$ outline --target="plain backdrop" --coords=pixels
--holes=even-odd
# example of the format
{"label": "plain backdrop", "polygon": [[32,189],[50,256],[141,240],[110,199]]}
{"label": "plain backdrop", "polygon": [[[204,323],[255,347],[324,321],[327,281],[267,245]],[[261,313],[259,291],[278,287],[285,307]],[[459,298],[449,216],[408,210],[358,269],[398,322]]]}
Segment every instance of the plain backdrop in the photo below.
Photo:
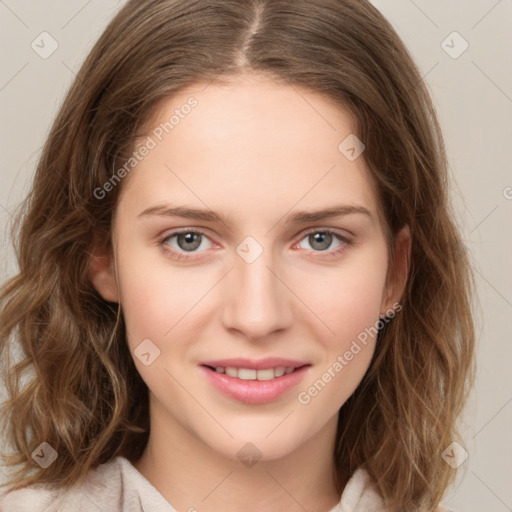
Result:
{"label": "plain backdrop", "polygon": [[[475,264],[480,305],[477,320],[478,352],[477,382],[467,408],[462,427],[468,458],[459,468],[456,484],[449,493],[445,502],[459,512],[512,512],[512,389],[510,320],[512,311],[512,0],[373,0],[375,4],[390,21],[404,41],[421,69],[437,108],[447,147],[452,178],[452,195],[467,246]],[[12,213],[27,192],[42,145],[61,102],[83,59],[122,2],[111,0],[0,0],[0,39],[2,63],[0,69],[1,162],[0,171],[0,281],[16,273],[16,266],[6,229]],[[59,44],[50,56],[43,54],[52,50],[52,45]]]}

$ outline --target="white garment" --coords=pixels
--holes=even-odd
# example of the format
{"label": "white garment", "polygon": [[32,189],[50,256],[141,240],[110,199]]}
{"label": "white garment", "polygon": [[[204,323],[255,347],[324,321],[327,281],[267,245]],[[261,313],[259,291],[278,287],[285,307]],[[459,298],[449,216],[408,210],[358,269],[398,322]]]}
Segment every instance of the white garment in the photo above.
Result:
{"label": "white garment", "polygon": [[[79,487],[66,492],[60,491],[53,491],[39,484],[6,493],[0,489],[0,512],[177,512],[141,473],[124,457],[119,456],[106,463],[90,471],[85,480]],[[345,487],[338,505],[326,512],[384,512],[383,503],[367,472],[359,468],[352,476]],[[182,512],[194,512],[193,503],[188,510]],[[196,506],[200,510],[200,503]]]}

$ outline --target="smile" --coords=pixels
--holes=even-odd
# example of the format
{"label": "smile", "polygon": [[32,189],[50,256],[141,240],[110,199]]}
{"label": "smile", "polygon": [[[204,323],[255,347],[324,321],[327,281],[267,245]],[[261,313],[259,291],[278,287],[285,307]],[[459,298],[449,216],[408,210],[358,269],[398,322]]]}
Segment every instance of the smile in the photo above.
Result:
{"label": "smile", "polygon": [[283,397],[299,385],[303,380],[308,371],[313,367],[310,363],[299,367],[288,367],[280,366],[272,368],[259,369],[228,366],[218,366],[200,365],[199,367],[212,387],[226,397],[239,402],[252,405],[268,403]]}

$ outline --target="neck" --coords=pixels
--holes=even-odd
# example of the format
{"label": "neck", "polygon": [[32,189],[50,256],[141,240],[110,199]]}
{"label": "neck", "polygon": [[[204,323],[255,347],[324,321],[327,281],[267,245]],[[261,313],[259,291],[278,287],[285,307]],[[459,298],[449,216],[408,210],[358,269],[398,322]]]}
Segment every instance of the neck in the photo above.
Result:
{"label": "neck", "polygon": [[326,512],[339,503],[340,497],[336,490],[333,454],[337,420],[337,414],[318,432],[292,452],[281,458],[272,460],[265,459],[249,462],[224,457],[168,416],[151,414],[151,431],[147,445],[141,458],[133,463],[135,467],[176,510],[209,512],[224,511],[269,512],[279,510],[290,512]]}

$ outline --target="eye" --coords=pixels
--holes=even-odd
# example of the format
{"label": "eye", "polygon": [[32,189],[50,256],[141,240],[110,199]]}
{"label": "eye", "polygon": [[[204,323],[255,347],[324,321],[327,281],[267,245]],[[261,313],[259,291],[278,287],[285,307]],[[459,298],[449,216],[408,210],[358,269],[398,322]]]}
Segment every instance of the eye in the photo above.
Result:
{"label": "eye", "polygon": [[[351,241],[347,238],[331,230],[323,230],[315,229],[309,231],[301,240],[299,243],[299,247],[304,248],[301,244],[304,240],[311,246],[314,252],[324,252],[326,256],[335,256],[344,251],[347,247],[351,245]],[[332,244],[337,241],[338,245],[332,248]]]}
{"label": "eye", "polygon": [[204,232],[197,230],[183,229],[167,235],[158,242],[164,251],[171,252],[176,259],[186,259],[193,256],[186,253],[204,252],[202,251],[198,251],[199,248],[207,249],[211,247],[211,245],[205,247],[204,241],[209,240]]}

